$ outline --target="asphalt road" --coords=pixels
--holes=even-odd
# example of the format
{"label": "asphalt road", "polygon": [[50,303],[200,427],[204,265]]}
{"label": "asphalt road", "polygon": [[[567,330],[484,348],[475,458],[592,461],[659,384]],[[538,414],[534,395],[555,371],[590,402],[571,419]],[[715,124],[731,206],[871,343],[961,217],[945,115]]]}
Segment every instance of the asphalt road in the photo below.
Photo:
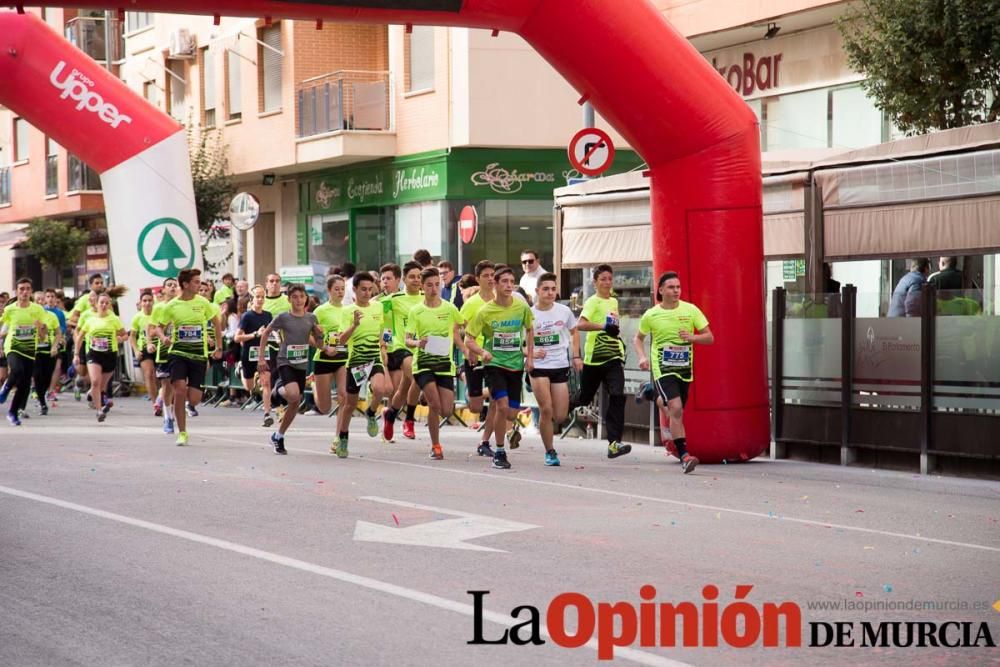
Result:
{"label": "asphalt road", "polygon": [[[465,428],[444,430],[445,461],[430,461],[426,430],[418,424],[417,440],[385,445],[367,437],[356,419],[349,458],[341,461],[327,452],[334,421],[300,416],[287,437],[288,456],[273,455],[258,414],[208,407],[189,423],[190,447],[175,447],[142,399],[126,399],[101,426],[85,405],[65,400],[47,417],[33,416],[21,427],[0,426],[0,665],[534,665],[595,663],[598,643],[610,647],[610,634],[628,632],[630,624],[598,622],[608,636],[575,649],[556,645],[546,616],[551,601],[564,592],[580,593],[593,602],[626,602],[638,610],[641,590],[655,603],[692,602],[699,614],[698,645],[719,634],[721,647],[646,647],[614,648],[615,661],[627,664],[1000,664],[1000,651],[983,646],[965,648],[861,647],[863,621],[969,622],[973,641],[985,621],[994,642],[1000,641],[1000,612],[990,608],[1000,596],[1000,483],[780,461],[701,467],[688,476],[659,450],[639,446],[632,455],[610,462],[598,441],[558,442],[562,468],[544,468],[540,440],[531,436],[511,455],[512,471],[496,471],[474,452],[478,438]],[[758,619],[766,603],[794,602],[801,611],[800,647],[791,647],[786,624],[778,624],[779,647],[766,648],[762,637],[739,649],[726,642],[752,632],[730,607],[738,587]],[[514,607],[530,605],[539,609],[538,645],[469,645],[475,634],[474,597],[467,591],[483,591],[482,638],[495,641],[512,625],[528,620],[530,609],[511,617]],[[854,647],[809,647],[813,622],[852,622]],[[881,605],[883,609],[810,609],[817,604]],[[575,635],[578,612],[570,608],[562,631]],[[658,641],[665,632],[655,620],[641,625]],[[707,601],[705,586],[718,587],[718,600]],[[886,609],[918,603],[934,609]],[[526,640],[532,633],[526,625],[516,635]]]}

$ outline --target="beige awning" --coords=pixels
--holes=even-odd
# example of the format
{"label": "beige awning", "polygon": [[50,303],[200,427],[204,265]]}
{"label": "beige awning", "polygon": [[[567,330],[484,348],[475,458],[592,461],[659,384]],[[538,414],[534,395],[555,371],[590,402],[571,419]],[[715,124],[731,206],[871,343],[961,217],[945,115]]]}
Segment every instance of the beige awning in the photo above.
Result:
{"label": "beige awning", "polygon": [[774,259],[804,255],[804,213],[800,211],[781,214],[765,215],[763,219],[763,240],[765,259]]}
{"label": "beige awning", "polygon": [[944,253],[983,251],[1000,247],[1000,197],[983,197],[979,198],[876,207],[852,208],[826,211],[824,215],[824,233],[826,260],[851,260],[892,256],[938,255]]}
{"label": "beige awning", "polygon": [[28,225],[22,224],[6,224],[0,226],[0,248],[10,248],[26,239],[25,231]]}
{"label": "beige awning", "polygon": [[634,192],[581,197],[574,200],[564,200],[562,207],[562,266],[570,268],[581,268],[600,263],[625,264],[652,263],[652,249],[650,241],[650,208],[648,191]]}

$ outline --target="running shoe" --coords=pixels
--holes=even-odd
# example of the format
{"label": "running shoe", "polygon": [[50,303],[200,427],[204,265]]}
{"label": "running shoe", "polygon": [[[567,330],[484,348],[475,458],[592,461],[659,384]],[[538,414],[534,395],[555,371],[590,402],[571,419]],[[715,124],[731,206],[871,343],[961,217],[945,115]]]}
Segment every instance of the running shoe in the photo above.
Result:
{"label": "running shoe", "polygon": [[175,443],[178,446],[186,446],[188,443],[188,435],[186,431],[182,431],[178,433]]}
{"label": "running shoe", "polygon": [[382,439],[384,443],[394,443],[394,420],[389,419],[383,414]]}
{"label": "running shoe", "polygon": [[199,415],[198,411],[195,406],[191,405],[192,404],[187,404],[187,414],[191,417],[198,417]]}
{"label": "running shoe", "polygon": [[88,404],[92,404],[93,402],[92,394],[88,391],[85,398],[88,403]]}
{"label": "running shoe", "polygon": [[7,413],[7,419],[11,425],[16,426],[21,426],[22,423],[17,414],[11,413]]}
{"label": "running shoe", "polygon": [[74,398],[77,402],[81,401],[82,397],[82,393],[79,387],[74,387]]}
{"label": "running shoe", "polygon": [[699,459],[687,453],[682,460],[681,464],[682,468],[682,472],[685,474],[692,472],[699,463]]}
{"label": "running shoe", "polygon": [[444,457],[442,448],[440,444],[433,444],[431,449],[430,458],[436,460],[443,460]]}
{"label": "running shoe", "polygon": [[341,438],[338,443],[334,451],[338,458],[348,458],[348,442],[346,438]]}
{"label": "running shoe", "polygon": [[636,404],[641,404],[645,400],[650,400],[647,395],[652,395],[653,391],[653,384],[650,382],[644,382],[639,388],[635,395],[634,399]]}
{"label": "running shoe", "polygon": [[18,414],[20,419],[30,419],[30,415],[28,414],[26,410],[20,410]]}
{"label": "running shoe", "polygon": [[161,402],[157,401],[158,402],[154,403],[153,410],[154,416],[159,417],[163,416],[163,407]]}
{"label": "running shoe", "polygon": [[6,402],[10,392],[11,388],[6,382],[1,389],[0,387],[0,405]]}
{"label": "running shoe", "polygon": [[307,416],[322,416],[323,414],[318,408],[314,407],[304,414]]}
{"label": "running shoe", "polygon": [[377,437],[379,430],[378,423],[375,415],[370,413],[366,413],[367,421],[367,434],[371,437]]}
{"label": "running shoe", "polygon": [[271,443],[274,450],[275,454],[283,455],[287,454],[287,450],[285,449],[283,436],[280,436],[277,432],[273,432],[270,438]]}
{"label": "running shoe", "polygon": [[109,397],[105,397],[107,398],[102,398],[103,409],[106,411],[110,410],[114,405],[114,401]]}
{"label": "running shoe", "polygon": [[415,439],[415,424],[414,420],[405,420],[403,424],[402,432],[404,436],[409,439]]}
{"label": "running shoe", "polygon": [[511,468],[511,465],[507,459],[505,448],[497,448],[493,456],[492,467],[496,469],[507,469]]}
{"label": "running shoe", "polygon": [[544,464],[547,466],[559,466],[561,465],[556,451],[554,449],[546,452],[545,457]]}
{"label": "running shoe", "polygon": [[627,444],[623,444],[617,441],[613,441],[609,443],[607,456],[610,460],[627,454],[631,452],[631,445]]}
{"label": "running shoe", "polygon": [[274,424],[274,419],[270,413],[265,413],[262,426],[266,429]]}
{"label": "running shoe", "polygon": [[104,422],[107,416],[107,412],[104,409],[97,411],[97,419],[98,423],[100,423]]}
{"label": "running shoe", "polygon": [[46,406],[41,406],[40,409],[40,413],[43,417],[44,416],[48,415],[48,407]]}
{"label": "running shoe", "polygon": [[164,420],[163,431],[166,434],[174,434],[174,419],[168,417]]}
{"label": "running shoe", "polygon": [[490,446],[489,442],[483,441],[477,448],[477,455],[484,457],[490,457],[494,456],[494,451]]}
{"label": "running shoe", "polygon": [[46,400],[51,403],[55,402],[59,399],[54,391],[48,391],[46,395]]}
{"label": "running shoe", "polygon": [[505,438],[507,445],[511,450],[519,448],[522,435],[516,423],[514,427],[510,432],[506,433]]}

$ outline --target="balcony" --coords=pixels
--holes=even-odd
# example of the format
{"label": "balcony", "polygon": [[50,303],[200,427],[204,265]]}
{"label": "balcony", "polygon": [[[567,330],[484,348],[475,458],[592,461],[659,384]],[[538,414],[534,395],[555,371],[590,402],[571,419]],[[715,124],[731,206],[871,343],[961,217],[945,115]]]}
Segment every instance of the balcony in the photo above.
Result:
{"label": "balcony", "polygon": [[341,70],[302,81],[296,87],[296,110],[297,164],[315,167],[335,166],[357,161],[395,155],[395,134],[393,106],[393,79],[388,71]]}
{"label": "balcony", "polygon": [[0,205],[7,205],[11,203],[11,176],[10,174],[11,168],[7,166],[2,166],[0,169]]}
{"label": "balcony", "polygon": [[76,17],[67,22],[65,26],[65,38],[95,60],[106,66],[108,53],[107,44],[111,45],[110,60],[114,62],[123,58],[123,45],[120,22],[116,20],[106,21],[105,17]]}
{"label": "balcony", "polygon": [[73,155],[69,155],[68,165],[67,192],[95,191],[101,191],[101,185],[99,176],[97,172]]}

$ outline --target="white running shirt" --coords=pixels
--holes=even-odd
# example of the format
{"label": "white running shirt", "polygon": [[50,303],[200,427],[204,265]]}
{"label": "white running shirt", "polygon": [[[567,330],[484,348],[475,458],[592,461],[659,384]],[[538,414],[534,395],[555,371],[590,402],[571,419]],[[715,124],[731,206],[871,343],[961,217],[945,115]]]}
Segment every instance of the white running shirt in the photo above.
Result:
{"label": "white running shirt", "polygon": [[577,318],[567,306],[555,302],[550,310],[541,310],[536,306],[531,309],[534,317],[533,328],[534,345],[536,350],[543,349],[547,352],[543,359],[534,358],[534,367],[541,369],[562,369],[570,366],[569,349],[571,338],[570,331],[577,327]]}

